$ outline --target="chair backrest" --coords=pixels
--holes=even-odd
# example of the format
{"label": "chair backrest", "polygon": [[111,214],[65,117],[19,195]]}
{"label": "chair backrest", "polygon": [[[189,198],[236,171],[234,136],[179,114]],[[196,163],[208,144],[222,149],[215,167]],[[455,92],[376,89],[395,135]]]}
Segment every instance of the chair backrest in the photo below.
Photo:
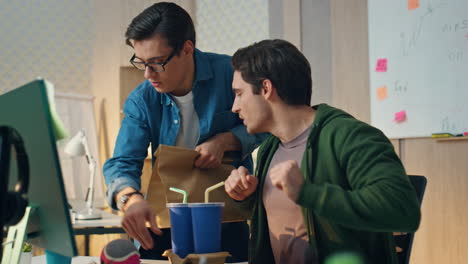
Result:
{"label": "chair backrest", "polygon": [[[398,259],[400,264],[405,264],[409,263],[411,251],[415,233],[400,233],[394,236],[395,240],[396,246],[402,250],[397,253]],[[410,182],[411,182],[415,190],[420,204],[422,204],[423,197],[425,192],[427,181],[426,177],[422,176],[413,175],[409,175]]]}

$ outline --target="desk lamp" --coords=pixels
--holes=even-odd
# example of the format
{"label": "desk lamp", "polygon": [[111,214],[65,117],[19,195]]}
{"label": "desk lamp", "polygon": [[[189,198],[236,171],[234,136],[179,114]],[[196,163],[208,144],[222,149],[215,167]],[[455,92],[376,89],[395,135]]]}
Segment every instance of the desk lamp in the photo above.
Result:
{"label": "desk lamp", "polygon": [[93,207],[94,199],[94,184],[95,178],[96,162],[90,152],[87,138],[84,129],[81,129],[67,144],[64,149],[65,153],[73,157],[82,156],[84,155],[86,157],[88,165],[90,172],[90,179],[85,200],[86,202],[86,208],[76,213],[75,215],[75,219],[82,220],[101,219],[102,217],[101,212]]}

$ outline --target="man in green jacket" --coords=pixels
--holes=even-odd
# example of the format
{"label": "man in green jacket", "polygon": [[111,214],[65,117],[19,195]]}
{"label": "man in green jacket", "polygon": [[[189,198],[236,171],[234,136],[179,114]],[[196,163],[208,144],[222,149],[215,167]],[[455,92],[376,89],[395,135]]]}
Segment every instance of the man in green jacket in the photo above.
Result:
{"label": "man in green jacket", "polygon": [[295,46],[284,40],[265,40],[237,51],[232,58],[234,70],[233,89],[236,95],[232,111],[239,114],[249,133],[269,132],[272,136],[262,144],[258,153],[255,177],[242,167],[233,171],[225,183],[226,192],[241,205],[252,211],[249,263],[321,263],[330,255],[344,250],[359,253],[367,263],[397,263],[395,248],[392,232],[413,232],[418,228],[420,220],[420,209],[416,194],[391,143],[382,132],[342,111],[325,104],[310,107],[312,88],[311,71],[308,61]]}

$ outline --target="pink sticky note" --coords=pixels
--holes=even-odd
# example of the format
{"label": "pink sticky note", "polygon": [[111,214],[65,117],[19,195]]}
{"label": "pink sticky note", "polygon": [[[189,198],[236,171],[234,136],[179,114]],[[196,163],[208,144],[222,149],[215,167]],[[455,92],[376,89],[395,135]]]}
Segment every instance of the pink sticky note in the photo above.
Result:
{"label": "pink sticky note", "polygon": [[402,111],[395,113],[394,117],[394,121],[397,122],[402,122],[406,120],[406,112],[407,111],[403,110]]}
{"label": "pink sticky note", "polygon": [[408,10],[413,10],[419,8],[419,0],[408,0]]}
{"label": "pink sticky note", "polygon": [[376,72],[387,72],[387,59],[385,58],[381,59],[378,59],[377,62],[376,68]]}
{"label": "pink sticky note", "polygon": [[380,102],[381,101],[387,98],[388,97],[387,92],[387,88],[385,84],[384,86],[382,86],[378,88],[377,89],[377,98]]}

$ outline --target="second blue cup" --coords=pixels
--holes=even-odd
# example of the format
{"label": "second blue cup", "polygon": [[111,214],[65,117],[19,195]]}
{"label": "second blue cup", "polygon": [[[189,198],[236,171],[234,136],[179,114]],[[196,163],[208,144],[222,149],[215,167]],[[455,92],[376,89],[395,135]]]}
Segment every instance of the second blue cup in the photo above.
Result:
{"label": "second blue cup", "polygon": [[198,254],[221,252],[221,220],[223,203],[190,203],[191,208],[193,231],[194,247],[195,251],[194,252]]}
{"label": "second blue cup", "polygon": [[169,209],[170,214],[171,230],[171,235],[172,251],[180,257],[185,258],[189,254],[194,252],[194,248],[192,227],[192,223],[191,208],[185,203],[168,203],[167,206]]}

